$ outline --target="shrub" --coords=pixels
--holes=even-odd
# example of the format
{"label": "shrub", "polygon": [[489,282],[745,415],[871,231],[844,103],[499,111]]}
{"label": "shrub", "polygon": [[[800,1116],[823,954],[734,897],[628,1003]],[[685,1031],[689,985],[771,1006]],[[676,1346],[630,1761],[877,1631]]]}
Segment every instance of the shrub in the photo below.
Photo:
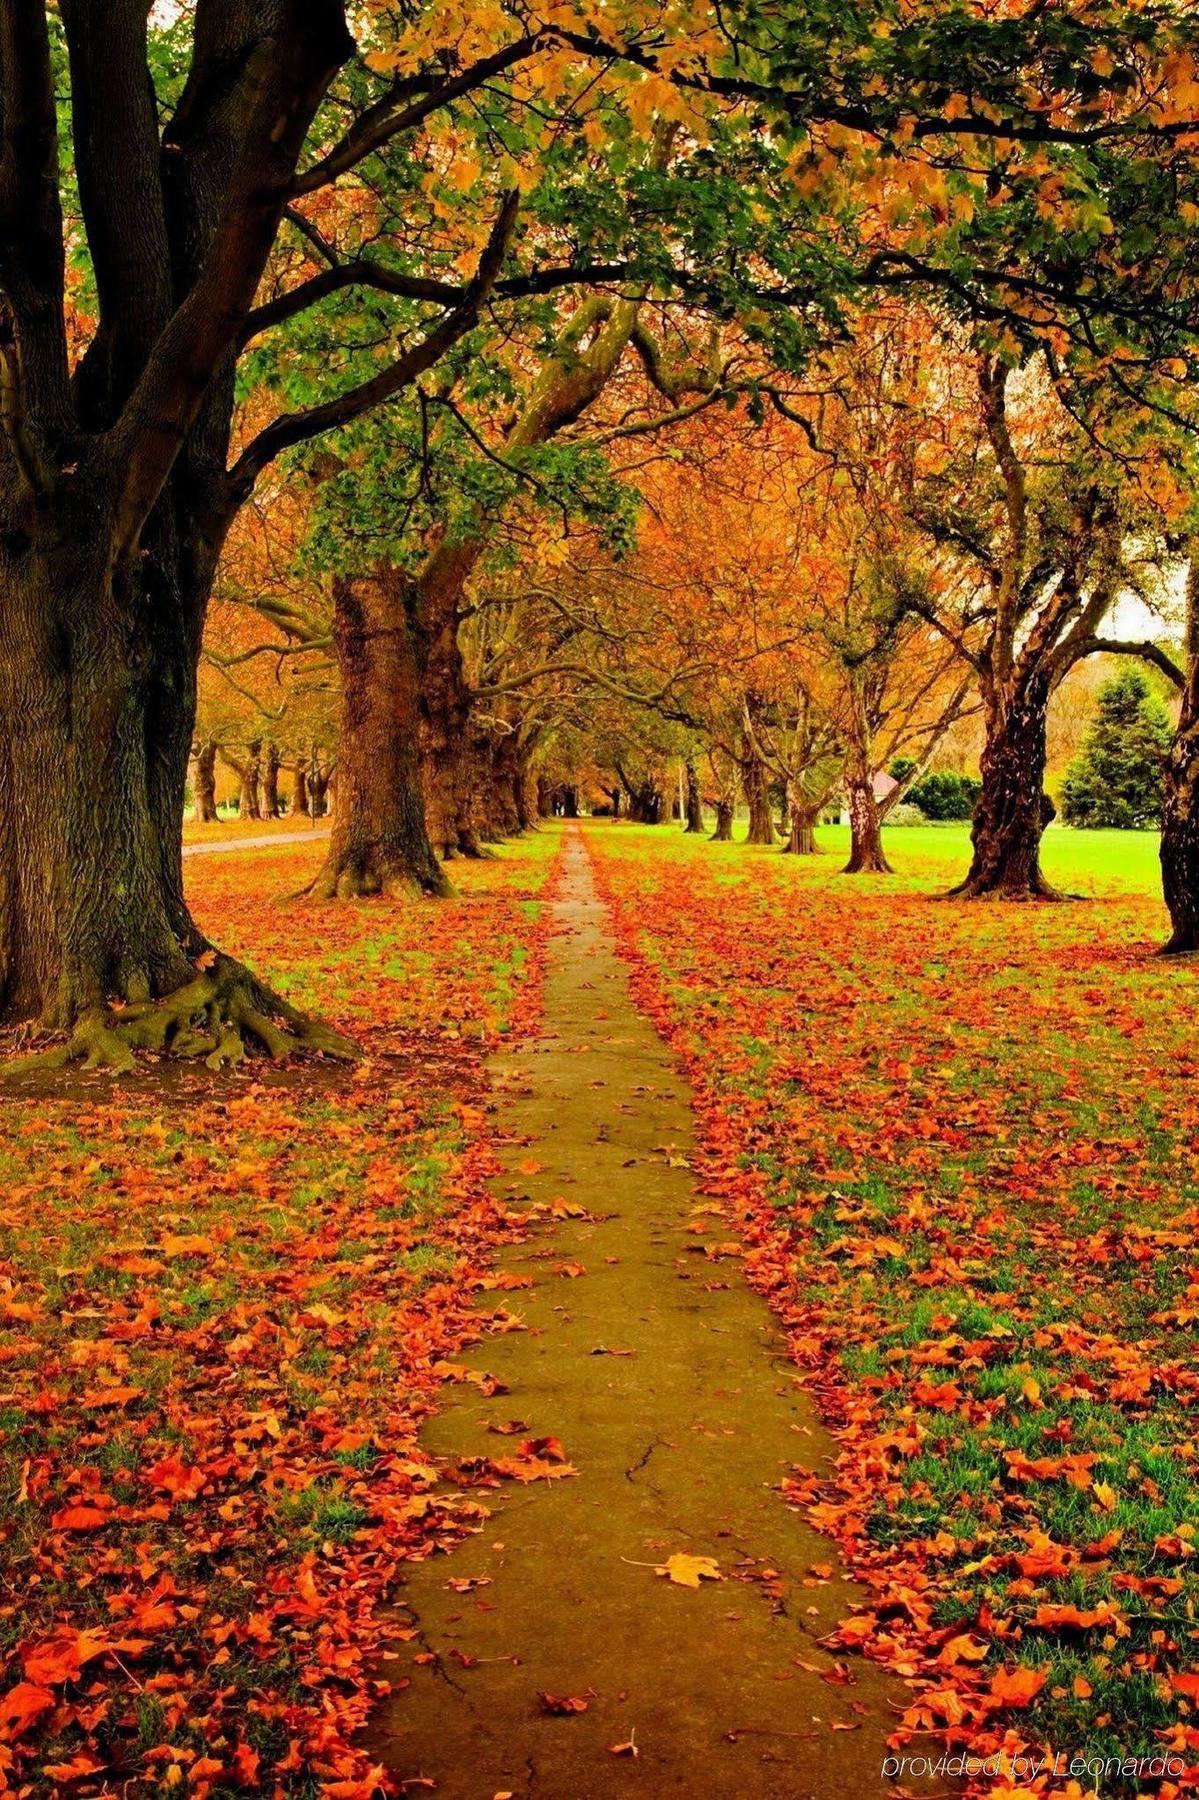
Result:
{"label": "shrub", "polygon": [[[982,784],[975,778],[947,770],[924,775],[909,791],[905,800],[919,809],[925,819],[936,821],[967,820],[972,817]],[[895,780],[903,781],[915,766],[911,759],[901,758],[894,762],[890,771]]]}
{"label": "shrub", "polygon": [[1079,827],[1130,829],[1160,824],[1162,768],[1172,733],[1168,712],[1140,670],[1130,667],[1109,680],[1099,691],[1096,714],[1087,731],[1080,752],[1068,768],[1062,787],[1062,816],[1067,823]]}

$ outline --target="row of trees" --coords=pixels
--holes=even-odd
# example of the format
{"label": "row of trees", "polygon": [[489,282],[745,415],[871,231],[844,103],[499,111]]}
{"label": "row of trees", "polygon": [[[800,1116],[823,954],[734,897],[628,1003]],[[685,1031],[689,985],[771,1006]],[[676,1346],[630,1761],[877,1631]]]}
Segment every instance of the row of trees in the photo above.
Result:
{"label": "row of trees", "polygon": [[[180,825],[202,670],[259,707],[264,683],[340,699],[337,818],[318,897],[447,885],[440,853],[475,854],[481,831],[519,824],[533,764],[594,746],[608,710],[637,706],[746,788],[756,832],[769,830],[768,778],[787,784],[797,848],[837,761],[844,767],[860,867],[882,860],[871,768],[906,752],[917,766],[965,708],[981,707],[987,734],[968,894],[1038,892],[1045,706],[1072,666],[1099,648],[1113,597],[1189,529],[1199,93],[1186,17],[1134,4],[999,16],[966,0],[936,0],[897,28],[889,7],[652,5],[642,0],[388,6],[315,0],[205,0],[162,16],[131,0],[104,8],[14,0],[0,14],[0,988],[4,1011],[69,1027],[69,1049],[123,1063],[133,1042],[337,1046],[199,933],[181,891]],[[1166,812],[1167,893],[1183,943],[1199,892],[1195,673],[1186,667]]]}

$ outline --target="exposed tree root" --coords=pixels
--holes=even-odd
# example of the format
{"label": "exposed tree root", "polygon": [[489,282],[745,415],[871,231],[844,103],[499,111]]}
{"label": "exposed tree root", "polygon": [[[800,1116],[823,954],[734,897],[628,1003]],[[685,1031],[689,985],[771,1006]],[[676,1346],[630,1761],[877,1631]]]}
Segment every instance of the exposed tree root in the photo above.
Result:
{"label": "exposed tree root", "polygon": [[307,1017],[262,984],[234,958],[215,956],[210,968],[197,971],[193,979],[162,998],[113,1007],[95,1005],[80,1015],[65,1043],[13,1060],[0,1067],[0,1078],[41,1070],[61,1069],[80,1061],[85,1070],[106,1068],[119,1075],[133,1072],[138,1050],[200,1059],[214,1072],[238,1064],[254,1045],[274,1061],[308,1052],[350,1062],[361,1054],[353,1043],[320,1022]]}
{"label": "exposed tree root", "polygon": [[419,898],[453,898],[455,889],[437,860],[431,857],[418,867],[403,859],[352,855],[328,859],[313,881],[298,896],[321,902],[373,897]]}
{"label": "exposed tree root", "polygon": [[944,897],[948,899],[972,901],[1043,904],[1055,904],[1077,897],[1058,890],[1042,878],[1038,878],[1036,884],[1011,884],[965,881],[950,890]]}

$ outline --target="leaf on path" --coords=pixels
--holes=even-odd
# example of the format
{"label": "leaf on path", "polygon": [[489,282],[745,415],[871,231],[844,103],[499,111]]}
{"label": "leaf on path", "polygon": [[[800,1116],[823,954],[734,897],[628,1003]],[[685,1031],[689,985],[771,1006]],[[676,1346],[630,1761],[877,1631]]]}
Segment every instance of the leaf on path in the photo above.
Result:
{"label": "leaf on path", "polygon": [[698,1589],[702,1580],[722,1580],[718,1564],[712,1557],[685,1553],[673,1553],[663,1565],[657,1566],[655,1572],[661,1576],[665,1576],[674,1584]]}
{"label": "leaf on path", "polygon": [[542,1690],[538,1690],[538,1699],[545,1713],[556,1716],[569,1716],[581,1714],[587,1710],[589,1701],[581,1697],[558,1696]]}

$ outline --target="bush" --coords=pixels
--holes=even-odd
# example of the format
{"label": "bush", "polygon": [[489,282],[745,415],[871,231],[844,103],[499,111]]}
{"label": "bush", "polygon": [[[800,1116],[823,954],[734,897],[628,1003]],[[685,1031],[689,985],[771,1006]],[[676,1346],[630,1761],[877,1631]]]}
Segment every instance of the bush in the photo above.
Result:
{"label": "bush", "polygon": [[[936,821],[968,820],[972,817],[982,785],[976,778],[947,771],[940,771],[923,776],[909,791],[905,800],[919,809],[925,819]],[[899,758],[892,766],[890,772],[896,780],[903,781],[915,766],[911,759]]]}
{"label": "bush", "polygon": [[923,825],[926,821],[926,815],[916,806],[907,801],[902,801],[893,806],[887,814],[884,821],[885,828]]}
{"label": "bush", "polygon": [[1168,712],[1139,669],[1129,668],[1114,677],[1100,689],[1096,713],[1077,756],[1067,770],[1062,789],[1062,814],[1066,823],[1079,827],[1130,829],[1150,827],[1161,823],[1162,767],[1172,734]]}

